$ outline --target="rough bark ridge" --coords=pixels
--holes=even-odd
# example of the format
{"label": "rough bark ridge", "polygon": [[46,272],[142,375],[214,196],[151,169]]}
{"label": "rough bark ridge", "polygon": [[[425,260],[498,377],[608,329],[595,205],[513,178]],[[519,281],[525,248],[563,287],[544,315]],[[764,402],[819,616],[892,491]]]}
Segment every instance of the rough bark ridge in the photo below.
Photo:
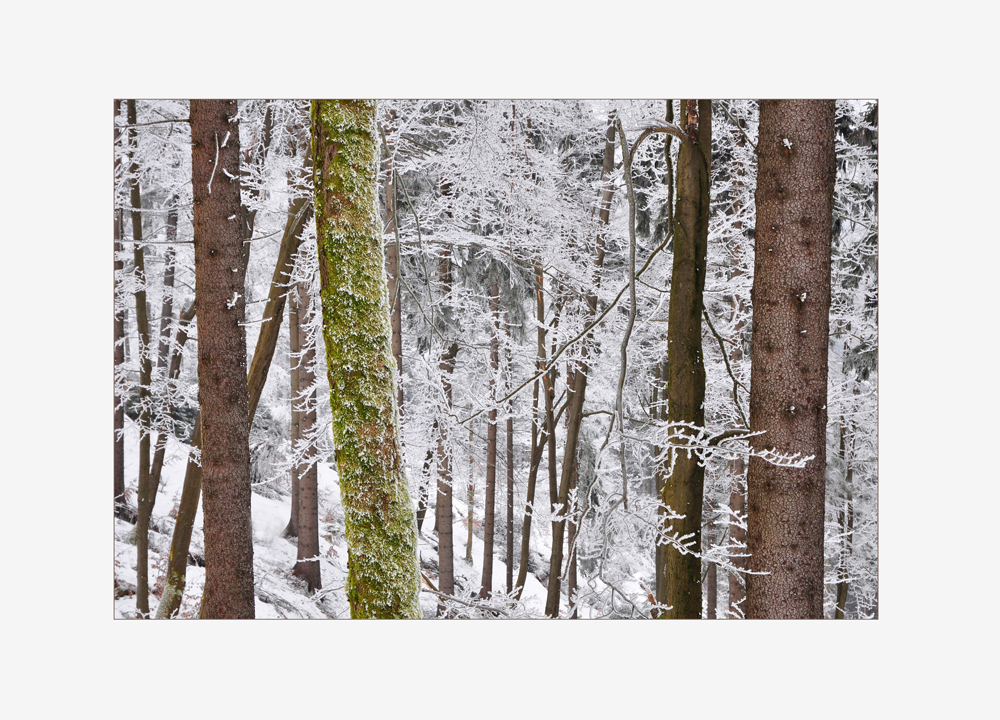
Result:
{"label": "rough bark ridge", "polygon": [[254,618],[254,599],[248,404],[246,353],[243,244],[245,237],[241,220],[239,130],[236,100],[191,100],[193,212],[198,336],[198,373],[202,439],[202,476],[206,572],[205,592],[201,612],[203,618]]}
{"label": "rough bark ridge", "polygon": [[[702,354],[701,331],[708,234],[711,143],[711,100],[681,100],[681,120],[688,137],[681,145],[678,156],[676,209],[674,217],[674,250],[668,328],[668,380],[666,389],[669,423],[684,422],[704,427],[705,373]],[[661,498],[664,504],[685,518],[671,521],[675,532],[682,536],[693,532],[693,553],[701,552],[701,526],[704,472],[696,455],[668,445],[668,466],[672,462],[672,472],[665,478]],[[657,601],[672,606],[659,615],[664,618],[700,618],[702,613],[701,560],[696,554],[682,554],[669,545],[664,554],[663,596]]]}
{"label": "rough bark ridge", "polygon": [[377,213],[377,152],[374,101],[313,101],[312,110],[315,202],[324,330],[331,395],[332,425],[349,548],[347,591],[353,617],[420,617],[416,524],[401,455],[396,363],[392,354],[390,316],[381,228]]}
{"label": "rough bark ridge", "polygon": [[752,290],[753,316],[750,429],[766,433],[751,440],[755,449],[815,456],[803,469],[778,467],[752,456],[748,469],[748,546],[751,570],[769,574],[753,576],[747,591],[747,618],[820,618],[823,610],[825,446],[833,189],[835,180],[834,101],[761,101],[758,148],[758,173],[756,199],[755,272]]}

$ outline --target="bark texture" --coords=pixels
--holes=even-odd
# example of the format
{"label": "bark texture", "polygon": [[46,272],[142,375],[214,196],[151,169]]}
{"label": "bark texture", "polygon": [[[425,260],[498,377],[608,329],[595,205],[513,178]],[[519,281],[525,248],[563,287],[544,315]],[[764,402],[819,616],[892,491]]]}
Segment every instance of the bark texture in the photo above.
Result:
{"label": "bark texture", "polygon": [[748,469],[748,544],[751,570],[769,573],[753,577],[747,591],[747,616],[753,618],[820,618],[823,609],[825,449],[832,209],[835,176],[834,101],[789,100],[760,102],[755,245],[755,272],[752,290],[753,316],[750,429],[766,433],[751,440],[754,449],[815,456],[803,469],[777,467],[752,456]]}
{"label": "bark texture", "polygon": [[254,618],[253,552],[250,507],[251,496],[245,318],[244,224],[241,220],[239,127],[236,100],[191,100],[193,209],[198,337],[198,374],[202,432],[202,474],[206,575],[205,591],[201,611],[201,618]]}
{"label": "bark texture", "polygon": [[[668,421],[704,427],[705,372],[702,353],[701,324],[707,252],[711,147],[711,100],[681,100],[681,123],[687,135],[679,150],[677,173],[677,198],[674,219],[674,250],[668,328],[668,376],[667,387]],[[685,517],[671,522],[676,533],[682,536],[693,532],[693,553],[700,553],[704,474],[697,455],[675,448],[684,446],[681,441],[667,447],[670,471],[665,479],[661,497],[664,504]],[[664,550],[663,596],[657,602],[673,607],[662,612],[659,617],[693,619],[702,616],[701,559],[692,553],[681,554],[673,545]]]}
{"label": "bark texture", "polygon": [[353,617],[420,618],[416,523],[402,460],[397,399],[397,371],[391,345],[391,327],[382,236],[377,210],[377,151],[374,101],[313,101],[312,108],[315,204],[324,330],[331,395],[332,423],[349,550],[346,590]]}

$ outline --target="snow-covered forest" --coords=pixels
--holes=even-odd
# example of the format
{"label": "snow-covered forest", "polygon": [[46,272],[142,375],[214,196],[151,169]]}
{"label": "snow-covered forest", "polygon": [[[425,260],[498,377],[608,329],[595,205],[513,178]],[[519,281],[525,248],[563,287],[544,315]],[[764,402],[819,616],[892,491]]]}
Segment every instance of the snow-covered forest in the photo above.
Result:
{"label": "snow-covered forest", "polygon": [[[241,618],[616,618],[878,617],[878,106],[874,100],[838,100],[825,106],[746,100],[387,100],[358,105],[261,99],[232,102],[227,126],[200,137],[203,100],[115,101],[115,429],[114,617],[225,617],[227,577],[253,595]],[[239,281],[237,292],[195,282],[216,256],[197,255],[216,227],[204,215],[228,188],[235,204],[220,216],[241,239],[218,283]],[[399,454],[398,467],[375,479],[368,450],[352,448],[377,422],[348,420],[376,402],[367,384],[376,365],[392,399],[378,415],[399,435],[364,445]],[[354,214],[374,229],[377,271],[350,254]],[[237,391],[248,424],[242,439],[220,434],[221,417]],[[232,375],[220,370],[226,327],[244,337]],[[338,311],[343,298],[363,299],[374,293],[369,317]],[[223,475],[243,483],[231,503],[212,494]],[[395,613],[370,608],[392,578]],[[368,544],[381,523],[398,542],[374,552]],[[206,324],[211,306],[231,312],[226,326]],[[238,476],[221,472],[215,457],[246,467]],[[360,354],[369,338],[385,338],[370,356]],[[827,196],[805,210],[813,184]],[[819,337],[820,359],[805,355],[812,337]],[[780,340],[792,317],[799,340]],[[340,157],[353,164],[347,176],[336,175]],[[206,177],[200,180],[199,151],[207,154]],[[810,422],[819,445],[802,441]]]}

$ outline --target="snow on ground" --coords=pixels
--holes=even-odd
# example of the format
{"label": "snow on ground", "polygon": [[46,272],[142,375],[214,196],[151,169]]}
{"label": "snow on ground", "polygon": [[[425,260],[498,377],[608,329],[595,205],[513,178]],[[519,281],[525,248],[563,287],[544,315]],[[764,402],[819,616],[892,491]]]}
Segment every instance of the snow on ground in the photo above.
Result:
{"label": "snow on ground", "polygon": [[[322,589],[310,597],[304,582],[291,575],[296,559],[296,542],[281,536],[290,516],[291,498],[287,480],[271,498],[254,491],[251,502],[254,550],[255,613],[257,618],[350,618],[350,611],[344,588],[347,574],[347,549],[337,473],[327,462],[319,462],[319,521]],[[155,615],[166,572],[175,515],[179,506],[189,447],[170,436],[167,445],[167,452],[151,520],[149,554],[150,613]],[[116,588],[133,589],[114,601],[115,618],[136,618],[137,555],[133,524],[115,519],[114,570]],[[464,560],[467,534],[467,505],[454,498],[454,525],[456,596],[469,601],[480,589],[484,541],[474,533],[472,563]],[[437,587],[437,539],[432,530],[434,523],[433,508],[429,508],[419,539],[421,570]],[[125,444],[126,497],[135,507],[138,458],[138,427],[126,417]],[[188,562],[186,586],[179,616],[188,619],[196,615],[204,586],[205,568]],[[546,589],[530,572],[516,615],[543,616]],[[493,572],[493,590],[502,595],[506,581],[506,566],[499,556],[503,539],[498,530]],[[191,540],[190,554],[203,563],[202,513],[200,503]],[[435,617],[438,601],[422,580],[421,605],[425,617]],[[498,597],[492,604],[501,605]]]}

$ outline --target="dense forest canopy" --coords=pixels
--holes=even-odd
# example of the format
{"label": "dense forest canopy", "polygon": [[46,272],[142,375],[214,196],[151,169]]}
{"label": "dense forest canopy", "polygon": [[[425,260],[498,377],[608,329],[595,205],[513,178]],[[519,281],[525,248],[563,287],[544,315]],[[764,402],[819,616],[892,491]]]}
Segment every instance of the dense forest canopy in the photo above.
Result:
{"label": "dense forest canopy", "polygon": [[[804,165],[812,137],[778,121],[806,122],[812,114],[749,100],[385,100],[346,110],[326,101],[252,100],[233,103],[228,130],[206,135],[206,193],[199,194],[194,109],[184,100],[128,100],[115,103],[115,396],[121,424],[116,433],[115,616],[202,617],[214,561],[197,496],[210,429],[201,427],[205,304],[196,281],[199,203],[212,204],[225,186],[239,188],[238,206],[220,218],[239,230],[232,270],[244,291],[226,294],[238,318],[250,405],[247,439],[252,575],[251,617],[361,617],[366,589],[390,579],[364,575],[362,556],[421,587],[412,613],[424,617],[745,618],[767,603],[776,570],[754,565],[755,472],[763,472],[760,491],[812,472],[819,494],[814,572],[819,588],[810,617],[871,618],[878,616],[878,109],[876,101],[832,101],[816,131],[829,139],[829,170],[811,171]],[[770,408],[753,393],[763,320],[753,304],[767,276],[781,285],[799,261],[828,276],[828,289],[781,291],[790,311],[823,315],[824,400],[816,400],[821,450],[765,442],[776,433],[754,423]],[[364,546],[377,522],[359,526],[361,515],[383,518],[371,484],[348,490],[346,442],[374,425],[349,425],[347,399],[374,365],[384,368],[392,400],[377,416],[399,433],[377,447],[400,447],[385,503],[406,499],[406,512],[385,522],[414,526],[414,572]],[[761,258],[785,242],[777,225],[759,226],[764,187],[791,208],[813,176],[827,183],[827,226],[819,215],[796,215],[790,248],[820,240],[798,260]],[[793,426],[806,406],[781,395],[777,393]],[[352,253],[366,242],[378,252],[376,267]],[[358,334],[334,334],[346,311]],[[219,165],[218,153],[235,148],[233,166]],[[370,294],[372,314],[350,316]],[[370,340],[377,345],[363,362],[359,350]],[[331,233],[359,238],[337,246]],[[397,610],[411,601],[389,593]],[[376,404],[374,389],[356,407]]]}

